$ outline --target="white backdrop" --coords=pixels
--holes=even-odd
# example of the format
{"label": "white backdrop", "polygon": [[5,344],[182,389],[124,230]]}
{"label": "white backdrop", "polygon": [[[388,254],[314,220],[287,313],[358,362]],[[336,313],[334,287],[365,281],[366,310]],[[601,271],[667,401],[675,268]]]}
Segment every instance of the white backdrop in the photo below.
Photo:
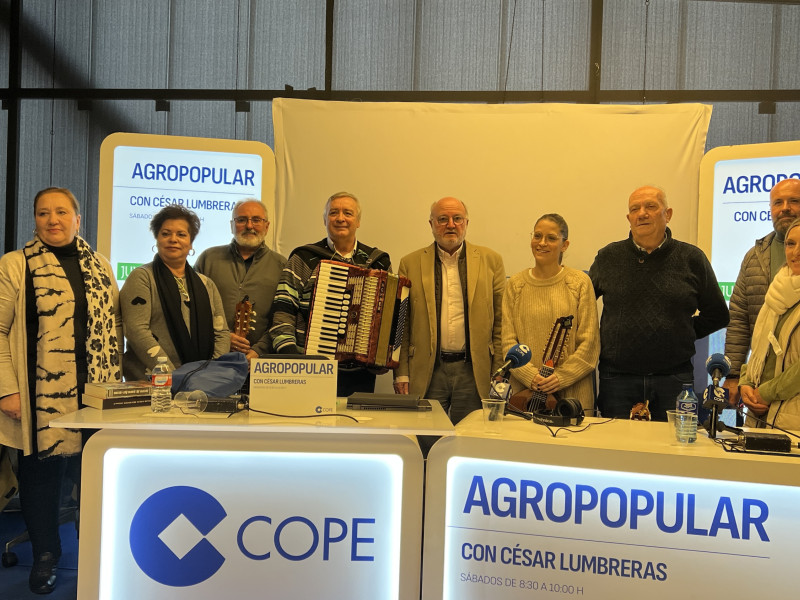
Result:
{"label": "white backdrop", "polygon": [[652,106],[539,104],[487,105],[335,102],[277,99],[272,103],[275,130],[277,250],[286,256],[294,247],[325,237],[322,214],[326,197],[344,189],[360,197],[363,211],[359,240],[390,252],[395,270],[402,256],[433,241],[427,220],[431,203],[444,196],[455,196],[467,203],[471,219],[466,239],[501,252],[509,275],[532,265],[529,234],[538,215],[558,211],[569,223],[571,245],[563,262],[578,269],[588,269],[599,247],[627,236],[629,228],[625,217],[629,193],[639,185],[654,184],[664,188],[674,212],[671,228],[676,238],[696,243],[699,169],[712,107],[694,104]]}

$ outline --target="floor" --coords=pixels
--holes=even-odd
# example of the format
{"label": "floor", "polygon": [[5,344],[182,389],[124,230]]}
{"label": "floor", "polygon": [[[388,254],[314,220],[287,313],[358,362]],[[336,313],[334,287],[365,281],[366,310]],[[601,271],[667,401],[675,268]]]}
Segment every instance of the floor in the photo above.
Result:
{"label": "floor", "polygon": [[[62,556],[59,564],[56,584],[54,592],[46,596],[42,596],[31,593],[28,588],[28,577],[32,561],[31,548],[29,542],[22,543],[11,550],[17,556],[18,562],[15,566],[7,568],[0,567],[0,599],[5,600],[27,600],[46,597],[50,600],[77,600],[77,565],[78,543],[76,527],[73,521],[62,525],[60,531],[62,542]],[[25,530],[23,519],[15,504],[16,498],[0,515],[0,544],[4,553],[7,542]]]}

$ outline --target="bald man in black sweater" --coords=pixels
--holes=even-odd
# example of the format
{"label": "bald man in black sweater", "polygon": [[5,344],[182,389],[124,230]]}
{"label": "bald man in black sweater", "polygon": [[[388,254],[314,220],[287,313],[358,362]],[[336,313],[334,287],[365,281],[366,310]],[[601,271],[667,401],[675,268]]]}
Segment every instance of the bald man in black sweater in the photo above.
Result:
{"label": "bald man in black sweater", "polygon": [[597,404],[605,417],[628,418],[633,405],[647,400],[653,420],[666,420],[666,410],[673,408],[684,383],[693,383],[692,358],[695,352],[695,341],[726,326],[729,320],[728,309],[712,268],[704,253],[695,246],[673,239],[667,224],[673,215],[662,189],[648,186],[636,189],[629,198],[627,217],[632,230],[627,240],[611,243],[599,251],[589,271],[597,297],[603,296],[604,306],[601,321],[600,385]]}

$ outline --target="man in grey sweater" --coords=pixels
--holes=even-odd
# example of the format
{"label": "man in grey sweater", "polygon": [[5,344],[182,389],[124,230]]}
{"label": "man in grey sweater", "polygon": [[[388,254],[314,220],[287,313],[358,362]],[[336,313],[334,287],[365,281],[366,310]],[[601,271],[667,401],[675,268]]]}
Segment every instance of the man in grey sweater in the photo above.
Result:
{"label": "man in grey sweater", "polygon": [[[208,248],[198,257],[194,270],[209,277],[216,285],[221,296],[228,325],[231,332],[231,351],[243,352],[249,360],[272,352],[269,330],[271,323],[271,308],[278,281],[287,262],[285,258],[265,245],[265,240],[269,227],[267,208],[260,200],[249,198],[236,202],[232,212],[231,229],[234,237],[230,244]],[[236,334],[237,326],[236,306],[246,295],[252,304],[254,315],[249,331],[244,336]]]}

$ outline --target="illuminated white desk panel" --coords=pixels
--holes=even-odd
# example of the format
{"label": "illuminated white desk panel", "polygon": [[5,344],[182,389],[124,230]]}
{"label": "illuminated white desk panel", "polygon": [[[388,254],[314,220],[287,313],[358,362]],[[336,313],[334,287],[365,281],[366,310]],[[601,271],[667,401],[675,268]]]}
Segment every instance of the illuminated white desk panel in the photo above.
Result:
{"label": "illuminated white desk panel", "polygon": [[87,408],[59,419],[57,426],[102,429],[88,441],[83,456],[78,591],[79,600],[129,598],[165,599],[296,598],[418,600],[420,592],[423,462],[419,447],[410,434],[452,435],[455,430],[437,403],[430,412],[343,411],[360,419],[358,424],[341,417],[321,417],[305,420],[239,413],[227,418],[204,418],[187,415],[159,417],[140,407],[100,411]]}
{"label": "illuminated white desk panel", "polygon": [[355,418],[358,423],[344,416],[317,416],[306,418],[277,417],[246,411],[240,411],[229,416],[217,415],[192,415],[180,414],[174,409],[170,413],[154,414],[146,407],[131,407],[101,410],[86,408],[51,421],[51,425],[64,428],[179,430],[216,431],[282,432],[328,434],[424,435],[445,436],[454,434],[454,427],[438,402],[431,402],[432,411],[390,411],[337,409],[337,415],[348,415]]}
{"label": "illuminated white desk panel", "polygon": [[800,457],[726,453],[701,431],[693,445],[680,446],[669,437],[668,424],[586,419],[582,426],[594,423],[587,431],[571,433],[562,430],[555,439],[544,427],[514,417],[505,422],[502,438],[485,436],[481,412],[472,413],[456,427],[456,436],[441,439],[428,454],[422,597],[426,600],[516,599],[539,597],[624,598],[643,597],[649,600],[717,597],[750,598],[762,593],[765,580],[776,590],[792,590],[800,525]]}

